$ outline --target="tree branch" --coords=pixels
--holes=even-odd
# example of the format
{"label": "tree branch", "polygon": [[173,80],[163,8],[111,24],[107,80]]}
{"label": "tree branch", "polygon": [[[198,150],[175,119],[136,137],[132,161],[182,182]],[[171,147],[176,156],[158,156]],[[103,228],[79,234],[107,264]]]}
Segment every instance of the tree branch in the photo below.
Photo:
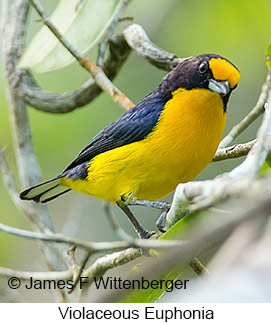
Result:
{"label": "tree branch", "polygon": [[167,52],[162,49],[158,47],[153,43],[151,41],[144,30],[139,24],[133,24],[126,28],[123,32],[124,37],[129,45],[135,52],[149,61],[153,65],[161,69],[168,71],[172,70],[177,65],[184,60],[179,58],[174,54]]}
{"label": "tree branch", "polygon": [[85,270],[82,275],[84,277],[88,277],[86,287],[93,283],[94,279],[94,277],[100,277],[102,276],[109,270],[128,263],[142,256],[142,253],[140,249],[130,248],[124,250],[110,254],[108,254],[98,259]]}

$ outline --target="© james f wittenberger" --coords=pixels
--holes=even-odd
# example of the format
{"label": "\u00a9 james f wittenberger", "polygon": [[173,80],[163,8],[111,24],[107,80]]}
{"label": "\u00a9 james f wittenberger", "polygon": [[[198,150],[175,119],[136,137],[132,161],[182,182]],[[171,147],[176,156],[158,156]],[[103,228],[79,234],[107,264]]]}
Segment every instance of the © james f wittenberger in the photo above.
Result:
{"label": "\u00a9 james f wittenberger", "polygon": [[[188,284],[189,280],[148,280],[143,277],[139,279],[123,279],[120,277],[98,277],[100,278],[94,277],[94,285],[98,291],[98,289],[107,289],[111,290],[118,289],[149,289],[147,288],[156,289],[166,289],[167,292],[170,292],[174,290],[187,289]],[[29,282],[22,286],[26,289],[42,290],[46,290],[65,289],[69,290],[73,289],[73,280],[44,280],[34,279],[31,276]],[[8,281],[8,286],[12,289],[17,289],[21,286],[21,282],[19,278],[15,277],[11,277]],[[88,277],[80,277],[79,282],[79,288],[81,289],[88,284]]]}

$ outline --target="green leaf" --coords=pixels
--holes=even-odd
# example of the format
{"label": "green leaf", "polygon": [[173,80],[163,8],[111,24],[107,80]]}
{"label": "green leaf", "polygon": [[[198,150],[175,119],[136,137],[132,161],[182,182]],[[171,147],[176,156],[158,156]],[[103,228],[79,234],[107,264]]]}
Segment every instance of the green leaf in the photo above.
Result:
{"label": "green leaf", "polygon": [[270,70],[271,68],[271,42],[270,42],[267,48],[266,53],[266,62]]}
{"label": "green leaf", "polygon": [[[74,47],[82,53],[85,53],[98,43],[103,36],[110,25],[123,0],[84,0],[77,9],[78,1],[72,0],[61,0],[56,8],[50,17],[50,19],[59,31],[71,44]],[[31,68],[38,73],[42,73],[51,71],[62,68],[70,64],[75,60],[72,55],[68,52],[46,26],[43,26],[39,32],[35,36],[27,48],[20,61],[18,67],[23,68]]]}
{"label": "green leaf", "polygon": [[269,154],[266,159],[265,164],[264,162],[263,166],[259,172],[259,174],[257,174],[261,177],[264,177],[265,176],[269,173],[271,172],[271,154]]}

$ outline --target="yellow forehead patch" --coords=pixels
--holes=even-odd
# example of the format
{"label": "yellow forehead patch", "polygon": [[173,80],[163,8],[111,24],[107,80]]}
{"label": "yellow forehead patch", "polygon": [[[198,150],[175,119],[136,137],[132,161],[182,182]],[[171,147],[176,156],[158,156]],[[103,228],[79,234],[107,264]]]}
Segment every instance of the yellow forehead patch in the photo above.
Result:
{"label": "yellow forehead patch", "polygon": [[213,75],[216,80],[227,81],[229,82],[231,88],[235,87],[238,83],[240,80],[240,74],[239,72],[232,64],[225,60],[221,58],[212,58],[209,62],[209,66],[212,71]]}

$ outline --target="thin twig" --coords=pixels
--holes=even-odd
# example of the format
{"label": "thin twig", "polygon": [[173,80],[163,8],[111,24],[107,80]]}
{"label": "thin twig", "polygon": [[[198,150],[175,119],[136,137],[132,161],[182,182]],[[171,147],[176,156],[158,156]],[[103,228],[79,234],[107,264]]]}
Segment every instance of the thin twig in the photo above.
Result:
{"label": "thin twig", "polygon": [[104,61],[104,59],[106,51],[109,41],[113,35],[114,32],[117,25],[120,21],[122,15],[127,6],[133,1],[131,0],[126,0],[122,1],[120,6],[114,17],[114,18],[103,39],[101,43],[99,44],[99,48],[97,61],[97,65],[103,69]]}
{"label": "thin twig", "polygon": [[83,67],[91,74],[97,84],[105,93],[109,94],[112,99],[122,107],[127,110],[134,106],[134,105],[127,96],[114,86],[113,84],[105,74],[103,70],[98,66],[86,55],[81,54],[78,50],[74,48],[52,23],[46,14],[43,8],[38,0],[30,0],[31,3],[36,10],[40,16],[43,22],[55,36],[59,41],[70,53],[80,64]]}
{"label": "thin twig", "polygon": [[230,177],[235,178],[248,178],[253,179],[257,177],[259,172],[263,165],[268,155],[271,151],[271,95],[265,105],[265,112],[263,118],[262,123],[257,133],[257,141],[253,147],[250,151],[243,163],[233,169],[230,173]]}
{"label": "thin twig", "polygon": [[0,4],[0,40],[1,40],[4,28],[8,14],[9,3],[8,0],[2,0]]}
{"label": "thin twig", "polygon": [[1,231],[18,236],[30,239],[58,243],[71,245],[75,245],[84,249],[96,252],[105,251],[111,251],[133,247],[134,248],[150,249],[148,248],[159,249],[170,248],[173,246],[180,245],[188,243],[184,241],[168,240],[156,240],[148,239],[150,240],[142,239],[135,239],[131,242],[124,241],[102,242],[92,242],[80,240],[78,239],[61,234],[44,234],[39,232],[35,232],[16,228],[0,223],[0,231]]}
{"label": "thin twig", "polygon": [[[74,245],[70,247],[68,251],[68,255],[69,255],[72,267],[73,278],[73,282],[72,287],[73,288],[69,289],[69,294],[73,291],[79,281],[81,275],[84,268],[86,264],[86,262],[83,262],[81,266],[78,264],[75,258],[75,250],[78,248],[76,247],[78,246]],[[92,253],[93,252],[88,251],[86,252],[88,260]],[[81,290],[79,290],[80,295],[81,294]]]}
{"label": "thin twig", "polygon": [[103,243],[89,242],[84,241],[74,238],[66,236],[62,234],[42,234],[44,233],[30,231],[16,228],[0,223],[0,231],[26,238],[31,239],[50,242],[67,244],[70,245],[75,245],[84,249],[94,251],[102,251],[109,250],[120,249],[128,247],[127,243],[122,241],[118,242],[107,242]]}
{"label": "thin twig", "polygon": [[232,146],[220,149],[218,149],[212,161],[214,162],[228,159],[237,158],[247,155],[248,153],[256,142],[256,139],[253,140],[246,143],[241,144],[237,144]]}
{"label": "thin twig", "polygon": [[[18,209],[19,211],[23,211],[28,218],[33,222],[35,222],[35,213],[33,209],[28,205],[22,201],[19,197],[18,191],[17,191],[15,183],[14,175],[13,173],[8,166],[5,156],[4,151],[0,145],[0,168],[2,172],[3,181],[8,192],[14,204]],[[43,226],[44,227],[39,227],[40,230],[45,230],[47,229]],[[40,222],[39,224],[36,225],[40,225]]]}
{"label": "thin twig", "polygon": [[73,279],[73,285],[71,289],[70,288],[69,293],[72,293],[73,291],[76,287],[80,279],[82,273],[89,259],[93,253],[92,251],[87,251],[85,255],[81,264],[78,269],[74,274]]}
{"label": "thin twig", "polygon": [[70,261],[72,268],[74,276],[75,274],[78,270],[79,269],[79,265],[76,260],[75,257],[75,251],[77,248],[77,246],[76,245],[72,245],[68,250],[67,253],[70,258]]}
{"label": "thin twig", "polygon": [[27,281],[31,279],[44,281],[45,280],[57,280],[55,281],[62,280],[67,280],[72,278],[72,271],[70,270],[63,271],[45,272],[40,272],[34,271],[36,272],[23,271],[19,271],[8,268],[0,267],[0,276],[7,277],[15,277],[20,279],[21,280]]}
{"label": "thin twig", "polygon": [[208,274],[206,275],[210,275],[210,273],[208,269],[203,265],[197,257],[194,257],[190,262],[189,264],[190,266],[197,275],[202,276]]}
{"label": "thin twig", "polygon": [[263,84],[261,93],[256,104],[252,110],[245,116],[243,120],[241,120],[238,124],[234,126],[230,132],[224,137],[219,146],[219,148],[224,148],[226,147],[238,136],[254,121],[264,112],[264,106],[267,101],[269,93],[271,90],[271,83],[270,85],[271,75],[269,70],[268,72],[266,82]]}

